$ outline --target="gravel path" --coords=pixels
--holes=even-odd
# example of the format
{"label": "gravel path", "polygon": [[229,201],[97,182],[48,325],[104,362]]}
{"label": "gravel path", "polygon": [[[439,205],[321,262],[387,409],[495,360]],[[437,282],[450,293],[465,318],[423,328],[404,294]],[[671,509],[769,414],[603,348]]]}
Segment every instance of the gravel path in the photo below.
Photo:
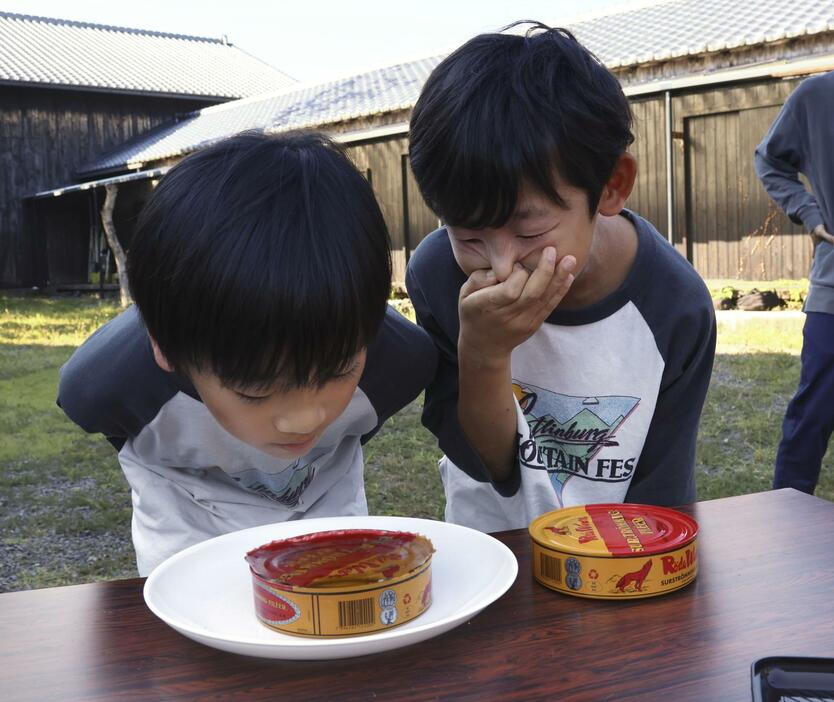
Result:
{"label": "gravel path", "polygon": [[[32,485],[23,466],[11,467],[0,467],[11,485],[0,492],[0,592],[4,592],[63,584],[72,584],[97,580],[136,576],[133,548],[130,533],[129,519],[109,530],[103,532],[100,522],[95,529],[84,529],[85,522],[93,517],[90,505],[74,505],[66,498],[77,491],[90,496],[103,491],[94,478],[84,478],[78,482],[54,477],[48,484]],[[125,492],[101,497],[129,504],[130,496],[125,484]]]}

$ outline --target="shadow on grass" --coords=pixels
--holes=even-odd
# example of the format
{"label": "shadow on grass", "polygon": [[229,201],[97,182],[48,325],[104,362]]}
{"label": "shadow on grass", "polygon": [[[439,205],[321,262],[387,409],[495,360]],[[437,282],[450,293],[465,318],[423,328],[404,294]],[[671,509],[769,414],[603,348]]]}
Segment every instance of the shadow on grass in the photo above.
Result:
{"label": "shadow on grass", "polygon": [[[781,435],[781,424],[787,404],[795,391],[799,377],[800,363],[798,356],[786,353],[751,353],[747,354],[717,354],[711,384],[701,421],[696,458],[698,499],[703,500],[767,490],[771,487],[776,452]],[[820,481],[816,495],[834,501],[834,453],[830,449],[824,460]]]}

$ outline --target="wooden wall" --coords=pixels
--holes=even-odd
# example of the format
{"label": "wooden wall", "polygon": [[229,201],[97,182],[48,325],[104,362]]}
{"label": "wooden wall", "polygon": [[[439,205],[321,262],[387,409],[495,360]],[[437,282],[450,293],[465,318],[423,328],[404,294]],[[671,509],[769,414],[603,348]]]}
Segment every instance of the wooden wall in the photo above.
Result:
{"label": "wooden wall", "polygon": [[675,141],[675,242],[703,277],[760,280],[804,277],[808,273],[812,251],[811,239],[802,227],[792,224],[768,197],[755,173],[753,162],[754,149],[765,135],[783,103],[799,81],[787,79],[682,94],[673,100],[673,129],[680,135]]}
{"label": "wooden wall", "polygon": [[[756,280],[805,277],[809,269],[812,250],[810,238],[802,227],[793,224],[770,199],[756,176],[753,163],[754,149],[765,135],[783,103],[800,80],[791,79],[692,91],[672,96],[674,245],[705,278],[730,278]],[[668,236],[665,112],[665,97],[661,95],[632,101],[635,139],[632,149],[638,160],[638,179],[627,206],[651,221],[664,236]]]}
{"label": "wooden wall", "polygon": [[634,120],[633,129],[635,140],[630,150],[636,157],[638,164],[637,179],[627,206],[654,224],[657,229],[666,236],[667,232],[667,201],[666,190],[667,184],[665,120],[665,99],[656,97],[632,102],[632,108]]}
{"label": "wooden wall", "polygon": [[347,152],[357,166],[368,178],[379,202],[391,237],[393,276],[395,282],[404,282],[405,268],[411,253],[425,236],[438,227],[439,221],[422,199],[408,162],[408,139],[404,136],[362,144],[358,144],[348,147]]}
{"label": "wooden wall", "polygon": [[[37,192],[73,183],[76,169],[112,148],[174,116],[207,105],[211,102],[63,90],[56,90],[0,85],[0,287],[15,287],[46,283],[36,279],[44,268],[46,238],[42,232],[33,232],[28,229],[36,219],[23,199]],[[58,217],[63,208],[65,217],[73,217],[71,203],[50,207],[45,218]],[[76,237],[77,222],[67,222],[69,238]]]}

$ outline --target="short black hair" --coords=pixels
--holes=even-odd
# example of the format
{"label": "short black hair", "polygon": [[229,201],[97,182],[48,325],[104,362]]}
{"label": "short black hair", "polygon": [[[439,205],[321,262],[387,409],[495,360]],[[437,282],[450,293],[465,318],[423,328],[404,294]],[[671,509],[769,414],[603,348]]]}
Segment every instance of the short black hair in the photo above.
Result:
{"label": "short black hair", "polygon": [[521,184],[528,183],[560,206],[565,205],[554,184],[554,174],[587,194],[590,213],[595,213],[603,188],[620,156],[633,140],[631,108],[616,78],[566,29],[552,28],[537,22],[522,21],[509,26],[532,24],[524,34],[490,33],[474,37],[442,61],[430,75],[413,110],[410,125],[410,159],[414,175],[427,204],[448,224],[477,229],[504,225],[514,211]]}
{"label": "short black hair", "polygon": [[392,282],[388,231],[371,187],[338,146],[324,136],[313,132],[270,135],[260,132],[246,132],[216,143],[182,160],[163,177],[141,214],[127,259],[130,290],[148,331],[175,370],[186,375],[192,370],[212,372],[227,386],[289,388],[320,385],[348,370],[351,359],[373,339],[383,319]]}

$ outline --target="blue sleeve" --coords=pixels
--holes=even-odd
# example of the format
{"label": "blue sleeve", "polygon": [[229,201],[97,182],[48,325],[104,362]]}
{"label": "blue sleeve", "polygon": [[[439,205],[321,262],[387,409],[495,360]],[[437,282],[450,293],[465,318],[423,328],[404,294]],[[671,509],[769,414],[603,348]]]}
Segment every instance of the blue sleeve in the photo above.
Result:
{"label": "blue sleeve", "polygon": [[437,363],[437,352],[426,332],[403,317],[389,306],[380,329],[368,349],[366,364],[359,386],[368,397],[377,413],[377,423],[373,430],[362,436],[363,444],[376,433],[385,421],[416,398],[433,377]]}
{"label": "blue sleeve", "polygon": [[805,172],[804,163],[806,152],[802,121],[797,119],[797,111],[801,109],[801,102],[805,91],[801,85],[788,99],[763,140],[755,150],[754,163],[756,172],[768,194],[795,224],[803,224],[809,232],[824,222],[816,197],[806,189],[798,176],[799,172]]}

